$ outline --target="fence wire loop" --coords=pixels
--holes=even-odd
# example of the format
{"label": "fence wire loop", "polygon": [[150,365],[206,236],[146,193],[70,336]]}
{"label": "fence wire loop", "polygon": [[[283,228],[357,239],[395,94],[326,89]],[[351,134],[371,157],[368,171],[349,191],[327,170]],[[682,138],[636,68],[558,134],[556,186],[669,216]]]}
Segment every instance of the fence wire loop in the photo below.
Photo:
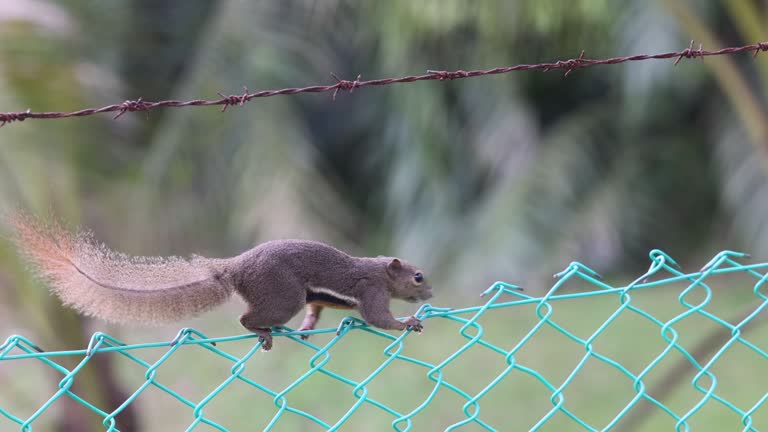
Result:
{"label": "fence wire loop", "polygon": [[351,328],[363,326],[365,325],[365,322],[355,317],[349,316],[342,319],[337,327],[336,332],[336,336],[340,336],[347,333]]}
{"label": "fence wire loop", "polygon": [[599,280],[602,279],[602,275],[601,275],[594,270],[579,262],[574,261],[569,264],[568,267],[560,272],[554,274],[552,278],[559,279],[569,277],[573,274],[578,272],[582,272],[586,274]]}

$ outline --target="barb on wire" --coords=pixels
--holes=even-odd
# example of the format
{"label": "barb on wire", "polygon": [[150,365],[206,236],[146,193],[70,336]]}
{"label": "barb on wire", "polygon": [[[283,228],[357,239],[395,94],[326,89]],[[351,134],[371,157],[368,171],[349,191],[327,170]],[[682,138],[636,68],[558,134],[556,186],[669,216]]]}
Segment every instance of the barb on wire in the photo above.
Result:
{"label": "barb on wire", "polygon": [[243,85],[244,93],[241,95],[232,95],[226,96],[221,93],[216,93],[223,99],[220,99],[224,101],[223,106],[220,112],[226,112],[227,108],[232,105],[237,105],[241,106],[248,102],[249,91],[247,87]]}
{"label": "barb on wire", "polygon": [[694,49],[694,41],[691,41],[689,47],[683,50],[656,54],[648,54],[602,59],[585,59],[583,50],[577,58],[537,64],[525,64],[481,70],[459,70],[455,71],[435,70],[427,70],[426,74],[361,81],[359,74],[354,81],[344,80],[331,73],[336,83],[329,85],[317,85],[305,87],[296,87],[250,92],[246,86],[243,93],[239,95],[226,95],[218,93],[220,98],[215,100],[168,100],[152,102],[140,98],[98,108],[90,108],[69,112],[34,112],[30,110],[15,112],[0,112],[0,128],[8,123],[30,119],[45,119],[89,116],[101,113],[112,112],[118,113],[112,118],[117,119],[127,112],[147,111],[163,107],[222,106],[221,112],[225,112],[229,106],[236,105],[242,106],[253,99],[281,95],[290,95],[302,93],[331,93],[334,101],[339,91],[353,92],[357,88],[434,80],[441,81],[508,73],[516,71],[524,71],[537,70],[547,72],[554,70],[564,70],[565,78],[576,70],[599,65],[607,65],[654,59],[675,59],[673,64],[677,65],[683,58],[703,58],[709,56],[727,55],[748,52],[752,52],[755,58],[760,51],[768,51],[768,41],[742,46],[724,48],[712,51],[704,50],[700,43],[698,49]]}
{"label": "barb on wire", "polygon": [[336,96],[339,90],[344,90],[352,93],[355,88],[359,86],[360,82],[361,75],[358,75],[355,81],[351,81],[340,79],[333,73],[330,74],[337,82],[336,87],[332,95],[332,100],[334,100],[335,102]]}
{"label": "barb on wire", "polygon": [[[703,51],[701,42],[697,51],[693,49],[694,43],[692,39],[688,48],[682,51],[673,64],[676,65],[684,58],[694,58],[699,57],[703,60]],[[760,49],[756,49],[755,53],[759,52]]]}

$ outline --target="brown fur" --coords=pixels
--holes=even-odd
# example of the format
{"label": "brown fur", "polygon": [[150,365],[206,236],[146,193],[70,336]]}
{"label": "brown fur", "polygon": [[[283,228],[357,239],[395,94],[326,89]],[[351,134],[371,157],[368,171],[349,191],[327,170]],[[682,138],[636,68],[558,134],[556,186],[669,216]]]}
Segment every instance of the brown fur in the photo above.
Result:
{"label": "brown fur", "polygon": [[277,240],[263,243],[233,258],[211,259],[196,256],[188,260],[180,258],[132,257],[117,253],[96,242],[89,233],[70,234],[58,224],[44,225],[29,216],[17,214],[10,219],[17,232],[16,240],[18,247],[65,305],[73,307],[82,313],[115,322],[136,322],[145,324],[172,322],[204,312],[225,301],[236,291],[246,302],[249,308],[240,318],[241,325],[263,337],[265,350],[271,347],[270,327],[284,324],[307,306],[307,317],[302,325],[301,330],[313,329],[323,307],[356,308],[369,324],[386,329],[421,328],[419,321],[412,317],[403,322],[394,319],[389,310],[389,301],[392,297],[414,302],[431,298],[431,288],[426,280],[415,282],[414,275],[422,271],[398,258],[378,257],[374,258],[354,257],[325,244],[307,240]]}

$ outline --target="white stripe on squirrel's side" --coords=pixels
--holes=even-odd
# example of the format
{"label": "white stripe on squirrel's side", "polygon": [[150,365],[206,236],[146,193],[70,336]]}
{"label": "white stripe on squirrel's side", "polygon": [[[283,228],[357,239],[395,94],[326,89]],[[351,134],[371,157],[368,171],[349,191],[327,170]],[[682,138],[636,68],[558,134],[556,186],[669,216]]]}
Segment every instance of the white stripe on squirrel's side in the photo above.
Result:
{"label": "white stripe on squirrel's side", "polygon": [[324,294],[348,303],[351,305],[358,306],[359,302],[355,297],[344,295],[336,292],[330,289],[323,287],[309,286],[308,289],[311,292],[320,294]]}

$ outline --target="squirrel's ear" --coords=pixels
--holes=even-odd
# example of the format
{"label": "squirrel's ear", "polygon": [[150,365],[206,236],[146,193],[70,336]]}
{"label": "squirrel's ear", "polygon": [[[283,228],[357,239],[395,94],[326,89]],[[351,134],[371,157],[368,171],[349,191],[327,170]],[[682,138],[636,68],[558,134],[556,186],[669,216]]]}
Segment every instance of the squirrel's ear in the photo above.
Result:
{"label": "squirrel's ear", "polygon": [[400,260],[396,258],[393,258],[391,262],[388,265],[388,269],[391,270],[399,270],[402,268],[402,264]]}

